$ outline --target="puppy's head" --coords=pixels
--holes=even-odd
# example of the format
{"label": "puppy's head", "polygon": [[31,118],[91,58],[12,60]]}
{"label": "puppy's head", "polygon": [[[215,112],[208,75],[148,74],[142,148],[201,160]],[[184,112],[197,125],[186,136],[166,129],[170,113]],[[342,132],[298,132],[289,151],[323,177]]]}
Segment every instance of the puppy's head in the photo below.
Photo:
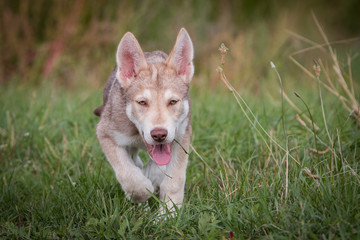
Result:
{"label": "puppy's head", "polygon": [[185,133],[189,118],[190,103],[189,102],[189,84],[193,76],[194,70],[193,61],[193,46],[190,38],[185,29],[181,29],[178,35],[174,46],[169,56],[162,59],[159,55],[158,60],[154,61],[148,62],[136,38],[130,33],[126,33],[120,42],[116,55],[117,65],[117,71],[116,76],[126,95],[126,113],[128,117],[135,125],[142,136],[148,148],[148,151],[154,161],[159,165],[165,165],[169,163],[171,159],[171,147],[175,139],[180,139]]}

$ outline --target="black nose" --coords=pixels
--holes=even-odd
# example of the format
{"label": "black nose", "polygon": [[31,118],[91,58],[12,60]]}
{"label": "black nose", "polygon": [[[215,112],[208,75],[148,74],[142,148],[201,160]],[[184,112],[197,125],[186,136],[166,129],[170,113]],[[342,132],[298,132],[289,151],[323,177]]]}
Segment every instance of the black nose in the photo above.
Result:
{"label": "black nose", "polygon": [[151,131],[151,136],[155,141],[160,142],[164,141],[167,136],[168,132],[166,129],[160,128],[156,128]]}

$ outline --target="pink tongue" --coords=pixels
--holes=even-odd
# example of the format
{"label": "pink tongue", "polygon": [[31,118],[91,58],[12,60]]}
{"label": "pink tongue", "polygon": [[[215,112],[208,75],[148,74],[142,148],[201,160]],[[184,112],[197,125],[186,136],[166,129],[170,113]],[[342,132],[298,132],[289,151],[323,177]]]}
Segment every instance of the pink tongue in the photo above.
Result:
{"label": "pink tongue", "polygon": [[166,165],[170,162],[171,158],[171,155],[170,144],[162,144],[160,145],[152,145],[151,148],[151,155],[156,164],[161,165]]}

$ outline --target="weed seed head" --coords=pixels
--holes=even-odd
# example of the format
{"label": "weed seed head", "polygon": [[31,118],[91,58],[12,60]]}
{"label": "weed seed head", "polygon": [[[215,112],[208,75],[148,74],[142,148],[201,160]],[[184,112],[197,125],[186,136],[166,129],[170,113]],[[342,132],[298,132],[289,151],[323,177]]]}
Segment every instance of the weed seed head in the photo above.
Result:
{"label": "weed seed head", "polygon": [[222,43],[221,44],[218,50],[220,51],[221,55],[221,64],[224,65],[225,63],[225,56],[228,50],[230,50],[224,45],[226,44]]}
{"label": "weed seed head", "polygon": [[319,77],[320,75],[321,70],[320,66],[316,60],[314,58],[313,62],[314,62],[313,68],[315,72],[316,77]]}
{"label": "weed seed head", "polygon": [[222,55],[225,55],[229,49],[226,47],[224,43],[221,43],[221,44],[218,50],[220,51]]}
{"label": "weed seed head", "polygon": [[271,68],[275,69],[277,67],[275,65],[271,60],[270,63]]}

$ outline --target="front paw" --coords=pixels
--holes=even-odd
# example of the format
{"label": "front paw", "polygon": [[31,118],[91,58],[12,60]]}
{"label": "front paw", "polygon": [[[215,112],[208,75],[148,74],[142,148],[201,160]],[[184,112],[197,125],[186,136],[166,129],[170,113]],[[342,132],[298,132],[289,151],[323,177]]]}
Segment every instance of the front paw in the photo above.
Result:
{"label": "front paw", "polygon": [[152,196],[149,192],[149,190],[152,194],[154,192],[154,188],[150,180],[144,177],[145,178],[140,181],[133,182],[128,185],[129,186],[124,187],[125,194],[127,199],[131,200],[134,203],[140,203],[144,202]]}

